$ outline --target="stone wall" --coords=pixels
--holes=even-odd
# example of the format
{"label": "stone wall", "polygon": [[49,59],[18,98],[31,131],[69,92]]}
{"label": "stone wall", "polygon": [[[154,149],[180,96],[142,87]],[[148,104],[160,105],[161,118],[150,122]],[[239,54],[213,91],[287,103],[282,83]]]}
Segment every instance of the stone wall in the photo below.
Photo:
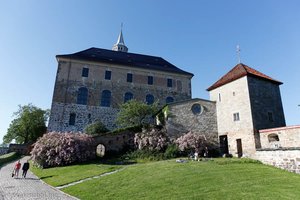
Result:
{"label": "stone wall", "polygon": [[276,149],[281,148],[300,147],[300,125],[296,126],[291,126],[276,128],[259,130],[260,135],[261,147],[264,148]]}
{"label": "stone wall", "polygon": [[[53,102],[52,104],[51,111],[48,128],[48,132],[53,131],[58,131],[62,132],[69,131],[83,131],[87,125],[92,123],[96,121],[101,121],[107,128],[111,130],[116,128],[115,121],[117,116],[118,110],[113,108],[107,107],[89,106],[85,105],[71,104],[66,104]],[[71,112],[76,114],[75,125],[69,125],[69,121]]]}
{"label": "stone wall", "polygon": [[265,164],[271,165],[279,168],[287,170],[291,172],[300,173],[300,148],[286,148],[284,149],[271,150],[263,149],[258,149],[253,157],[253,158],[258,160],[264,163]]}
{"label": "stone wall", "polygon": [[269,128],[280,127],[285,126],[285,119],[283,109],[280,92],[279,85],[272,82],[257,78],[252,77],[248,76],[248,83],[250,99],[253,122],[253,125],[255,128],[257,130]]}
{"label": "stone wall", "polygon": [[[197,133],[206,134],[215,134],[217,137],[217,120],[215,102],[210,101],[201,99],[190,99],[192,100],[181,101],[183,102],[172,103],[167,106],[168,110],[168,118],[166,122],[166,126],[168,135],[172,138],[177,138],[186,133],[190,131]],[[193,112],[192,107],[200,105],[200,111],[197,107],[196,113]]]}
{"label": "stone wall", "polygon": [[0,155],[6,154],[8,152],[9,148],[7,147],[0,147]]}
{"label": "stone wall", "polygon": [[[229,153],[234,156],[238,156],[237,140],[241,139],[242,148],[242,152],[243,156],[248,157],[255,153],[255,139],[251,108],[250,101],[248,86],[247,76],[245,76],[236,80],[210,91],[210,101],[216,101],[217,116],[218,132],[219,136],[227,136],[228,142],[228,147]],[[234,121],[234,113],[239,113],[239,120]]]}
{"label": "stone wall", "polygon": [[[68,60],[60,59],[58,66],[54,90],[48,131],[83,131],[84,127],[91,122],[99,119],[110,129],[116,128],[115,121],[118,110],[120,104],[124,103],[124,96],[126,92],[131,92],[134,99],[145,102],[146,95],[150,94],[154,96],[154,101],[158,101],[160,106],[165,105],[167,97],[172,97],[175,101],[179,101],[191,98],[191,75],[185,75],[173,73],[162,72],[153,70],[139,69],[128,66],[116,65],[75,60]],[[87,88],[88,92],[87,105],[77,105],[77,101],[78,89],[82,87]],[[102,91],[107,90],[111,91],[111,103],[110,107],[100,107]],[[69,125],[69,121],[70,113],[76,113],[76,124],[72,126]],[[88,77],[82,77],[82,68],[89,68],[89,73]],[[106,70],[111,71],[111,80],[105,80],[104,76]],[[133,79],[131,83],[127,81],[127,73],[133,74]],[[148,76],[153,76],[153,85],[148,85]],[[172,79],[172,87],[167,87],[167,79]]]}

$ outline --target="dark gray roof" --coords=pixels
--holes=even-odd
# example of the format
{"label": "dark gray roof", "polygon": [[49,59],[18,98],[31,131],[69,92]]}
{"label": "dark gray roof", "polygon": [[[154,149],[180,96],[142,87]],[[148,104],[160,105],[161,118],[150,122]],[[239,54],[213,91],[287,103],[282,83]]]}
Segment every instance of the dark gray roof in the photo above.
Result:
{"label": "dark gray roof", "polygon": [[57,55],[56,58],[62,58],[75,59],[87,61],[103,62],[108,63],[118,64],[131,66],[137,68],[147,69],[161,71],[170,72],[179,74],[183,74],[193,76],[193,74],[182,70],[173,65],[162,58],[153,56],[137,54],[110,50],[97,48],[93,47],[76,53],[63,55]]}

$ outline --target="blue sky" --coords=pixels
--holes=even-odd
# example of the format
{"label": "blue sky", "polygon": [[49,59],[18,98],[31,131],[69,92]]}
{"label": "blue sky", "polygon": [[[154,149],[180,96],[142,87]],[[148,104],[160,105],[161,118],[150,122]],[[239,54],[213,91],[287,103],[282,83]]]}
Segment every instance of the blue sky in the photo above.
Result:
{"label": "blue sky", "polygon": [[241,48],[241,62],[285,83],[280,86],[287,125],[293,125],[300,124],[300,89],[299,85],[300,63],[300,1],[294,0],[279,1],[269,0],[254,0],[250,1],[230,0],[191,0],[187,1],[165,0],[128,0],[112,1],[89,0],[85,1],[57,0],[46,1],[30,0],[23,1],[11,0],[2,0],[0,4],[0,62],[1,72],[0,87],[1,91],[0,112],[0,144],[12,119],[13,112],[17,111],[19,105],[31,103],[44,109],[50,108],[51,104],[57,65],[55,55],[72,53],[92,47],[110,49],[117,39],[120,29],[120,24],[124,22],[123,31],[125,42],[129,49],[128,52],[160,56],[182,69],[195,74],[192,83],[192,96],[209,99],[206,89],[237,64],[236,45],[239,44]]}

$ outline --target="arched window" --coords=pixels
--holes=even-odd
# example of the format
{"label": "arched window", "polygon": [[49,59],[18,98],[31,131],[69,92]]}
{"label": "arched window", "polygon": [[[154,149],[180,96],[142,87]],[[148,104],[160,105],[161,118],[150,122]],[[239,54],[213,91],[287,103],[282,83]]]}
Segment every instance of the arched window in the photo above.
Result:
{"label": "arched window", "polygon": [[269,134],[268,137],[269,142],[274,142],[279,141],[279,138],[277,134],[273,133],[271,134]]}
{"label": "arched window", "polygon": [[106,107],[110,107],[111,101],[111,91],[107,90],[103,90],[105,91],[102,91],[101,102],[101,106]]}
{"label": "arched window", "polygon": [[77,96],[77,104],[87,105],[88,91],[89,90],[85,87],[80,87],[82,88],[79,88]]}
{"label": "arched window", "polygon": [[154,103],[154,96],[150,94],[147,94],[146,97],[146,102],[149,106],[150,105]]}
{"label": "arched window", "polygon": [[170,97],[170,96],[166,98],[166,102],[167,104],[170,103],[174,102],[174,101],[173,97]]}
{"label": "arched window", "polygon": [[75,125],[76,115],[75,113],[71,113],[69,117],[69,125]]}
{"label": "arched window", "polygon": [[125,103],[130,100],[133,99],[133,94],[130,92],[126,92],[124,96],[124,103]]}
{"label": "arched window", "polygon": [[105,155],[105,146],[103,144],[99,144],[98,146],[97,144],[96,152],[97,156],[102,157]]}

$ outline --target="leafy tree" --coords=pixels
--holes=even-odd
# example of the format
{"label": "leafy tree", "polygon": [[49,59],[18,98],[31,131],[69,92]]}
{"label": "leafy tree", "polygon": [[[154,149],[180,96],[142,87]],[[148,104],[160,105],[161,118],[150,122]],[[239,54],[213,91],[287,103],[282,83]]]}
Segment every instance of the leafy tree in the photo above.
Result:
{"label": "leafy tree", "polygon": [[128,101],[120,106],[120,112],[118,113],[117,120],[117,124],[123,127],[137,126],[144,125],[149,123],[149,119],[158,111],[158,107],[157,103],[152,104],[150,105],[146,105],[148,104],[133,99],[133,100]]}
{"label": "leafy tree", "polygon": [[100,135],[109,131],[102,122],[98,121],[95,121],[97,122],[87,125],[85,129],[85,133],[87,133],[89,135]]}
{"label": "leafy tree", "polygon": [[21,106],[19,104],[19,109],[18,111],[14,113],[15,119],[13,119],[7,131],[7,133],[3,138],[4,143],[10,143],[14,138],[16,142],[17,143],[27,143],[34,142],[45,133],[47,128],[45,124],[47,120],[49,115],[49,111],[47,110],[43,110],[31,104],[27,104],[29,105]]}

